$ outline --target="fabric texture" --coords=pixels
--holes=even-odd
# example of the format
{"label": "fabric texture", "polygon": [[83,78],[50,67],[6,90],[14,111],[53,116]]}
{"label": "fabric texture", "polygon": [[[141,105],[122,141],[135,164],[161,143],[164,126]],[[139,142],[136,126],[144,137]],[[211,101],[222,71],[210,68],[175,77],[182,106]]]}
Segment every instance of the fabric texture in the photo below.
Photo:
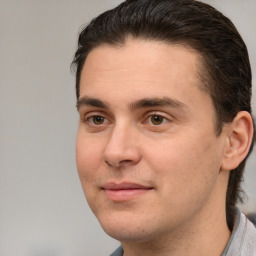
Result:
{"label": "fabric texture", "polygon": [[[237,207],[235,210],[235,219],[233,228],[231,236],[229,241],[222,255],[223,256],[256,256],[256,229],[255,227]],[[120,246],[109,256],[123,256],[123,250],[121,246]]]}
{"label": "fabric texture", "polygon": [[117,248],[110,256],[123,256],[123,250],[121,246]]}
{"label": "fabric texture", "polygon": [[235,220],[233,229],[230,240],[229,241],[222,255],[223,256],[256,256],[256,229],[255,227],[237,207],[236,209]]}

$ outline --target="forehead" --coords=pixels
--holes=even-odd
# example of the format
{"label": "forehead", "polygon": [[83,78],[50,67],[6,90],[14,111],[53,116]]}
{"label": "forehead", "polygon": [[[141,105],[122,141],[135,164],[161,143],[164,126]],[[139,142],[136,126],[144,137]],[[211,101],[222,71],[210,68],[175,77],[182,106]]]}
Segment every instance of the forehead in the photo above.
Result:
{"label": "forehead", "polygon": [[[145,94],[156,94],[170,91],[170,93],[188,94],[189,91],[202,88],[202,83],[200,78],[201,68],[201,57],[197,51],[185,45],[173,44],[167,44],[157,41],[147,41],[130,39],[122,46],[102,45],[92,50],[87,57],[81,74],[80,85],[80,96],[98,93],[104,96],[111,90],[117,95],[118,90],[124,92],[132,90],[137,91],[143,89]],[[154,95],[161,97],[164,95]],[[148,95],[150,98],[152,95]]]}
{"label": "forehead", "polygon": [[[154,69],[158,70],[164,66],[170,64],[170,61],[174,61],[179,65],[179,69],[184,68],[189,65],[196,74],[201,70],[201,55],[194,49],[184,44],[169,44],[159,41],[136,39],[127,39],[123,45],[118,46],[106,44],[103,44],[93,49],[88,55],[85,62],[83,70],[90,68],[94,70],[94,71],[102,69],[109,72],[112,67],[116,69],[118,67],[120,71],[124,68],[126,68],[130,65],[132,65],[134,69],[141,68],[147,69],[154,65]],[[157,64],[159,68],[156,67]]]}

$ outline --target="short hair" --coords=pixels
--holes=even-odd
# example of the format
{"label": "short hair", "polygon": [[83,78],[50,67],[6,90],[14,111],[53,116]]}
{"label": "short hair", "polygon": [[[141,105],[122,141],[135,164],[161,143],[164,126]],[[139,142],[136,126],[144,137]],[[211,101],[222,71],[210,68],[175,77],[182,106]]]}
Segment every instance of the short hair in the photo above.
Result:
{"label": "short hair", "polygon": [[[232,22],[220,12],[211,6],[202,2],[193,0],[127,0],[115,8],[105,12],[94,19],[81,31],[78,41],[78,48],[76,52],[72,63],[76,69],[76,94],[79,99],[79,87],[81,72],[87,56],[93,49],[101,45],[106,44],[117,46],[123,46],[129,36],[136,39],[159,41],[169,44],[183,44],[194,49],[200,54],[202,63],[200,72],[200,76],[204,90],[210,95],[216,111],[216,136],[220,135],[224,123],[231,122],[239,111],[248,111],[251,115],[251,97],[252,79],[251,70],[247,48],[243,40]],[[243,202],[243,191],[240,185],[243,178],[243,174],[246,160],[253,147],[253,141],[249,152],[246,158],[242,161],[238,167],[230,172],[226,197],[226,210],[229,206],[234,206],[238,201]]]}

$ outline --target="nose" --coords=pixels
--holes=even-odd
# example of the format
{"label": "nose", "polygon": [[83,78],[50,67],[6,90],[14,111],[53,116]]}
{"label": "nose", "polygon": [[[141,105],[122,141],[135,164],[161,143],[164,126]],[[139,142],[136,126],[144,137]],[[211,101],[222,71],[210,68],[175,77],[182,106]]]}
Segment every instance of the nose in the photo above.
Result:
{"label": "nose", "polygon": [[112,131],[108,141],[105,148],[103,155],[104,160],[107,165],[116,168],[120,168],[125,166],[136,165],[140,161],[141,157],[138,141],[137,131],[131,127],[123,127],[125,126],[120,127],[116,126]]}

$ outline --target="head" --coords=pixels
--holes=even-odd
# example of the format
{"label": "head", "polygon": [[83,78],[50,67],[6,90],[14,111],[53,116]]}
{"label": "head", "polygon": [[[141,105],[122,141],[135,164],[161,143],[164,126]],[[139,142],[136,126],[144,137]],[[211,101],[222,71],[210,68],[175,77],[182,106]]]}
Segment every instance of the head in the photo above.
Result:
{"label": "head", "polygon": [[[88,56],[92,51],[100,47],[109,46],[121,48],[130,40],[140,40],[146,42],[157,42],[175,46],[183,46],[193,50],[199,55],[200,63],[198,73],[201,82],[200,89],[209,96],[214,107],[215,115],[215,124],[214,128],[216,137],[221,136],[225,124],[231,123],[240,111],[245,111],[251,114],[251,72],[247,49],[240,35],[230,20],[212,7],[199,1],[185,0],[127,0],[115,8],[104,13],[92,20],[90,24],[83,29],[79,36],[78,47],[73,63],[76,67],[76,86],[77,100],[80,96],[80,85],[82,72]],[[234,206],[238,201],[242,199],[240,184],[243,178],[243,175],[246,159],[249,153],[238,166],[230,171],[226,195],[226,206]],[[252,149],[253,144],[252,142],[249,154]]]}

